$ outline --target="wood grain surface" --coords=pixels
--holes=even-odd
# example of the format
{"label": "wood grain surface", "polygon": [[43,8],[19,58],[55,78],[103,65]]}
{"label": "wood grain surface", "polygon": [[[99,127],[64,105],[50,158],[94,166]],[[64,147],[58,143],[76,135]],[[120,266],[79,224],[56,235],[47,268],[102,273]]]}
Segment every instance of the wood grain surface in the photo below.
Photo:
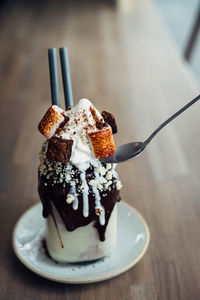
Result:
{"label": "wood grain surface", "polygon": [[21,2],[9,2],[0,9],[0,88],[1,99],[0,120],[1,124],[0,139],[1,143],[0,152],[1,165],[0,180],[0,226],[1,230],[0,255],[0,299],[24,299],[39,300],[52,299],[83,300],[92,299],[99,300],[110,299],[123,300],[134,299],[138,300],[181,299],[196,300],[200,299],[200,178],[199,156],[200,150],[200,128],[199,124],[200,104],[197,103],[160,133],[142,155],[132,161],[118,165],[118,169],[123,185],[122,198],[140,211],[149,224],[151,235],[150,246],[144,258],[129,271],[111,280],[89,285],[71,285],[55,283],[39,277],[24,267],[16,258],[11,247],[11,237],[14,226],[21,214],[33,204],[39,201],[37,190],[37,176],[38,152],[44,139],[37,130],[37,125],[50,103],[50,92],[47,53],[47,47],[68,46],[70,60],[73,91],[75,102],[84,97],[90,98],[100,111],[107,110],[116,115],[119,131],[115,141],[118,144],[130,141],[142,141],[166,118],[198,94],[198,89],[188,67],[179,56],[157,11],[150,0],[120,0],[116,5],[103,1],[38,1],[38,5],[27,1]]}

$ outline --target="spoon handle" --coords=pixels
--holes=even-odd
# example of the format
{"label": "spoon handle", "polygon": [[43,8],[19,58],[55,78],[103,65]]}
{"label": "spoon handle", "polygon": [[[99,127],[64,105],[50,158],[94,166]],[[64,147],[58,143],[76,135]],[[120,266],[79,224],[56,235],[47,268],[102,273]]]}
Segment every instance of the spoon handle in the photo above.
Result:
{"label": "spoon handle", "polygon": [[184,106],[170,117],[159,126],[150,136],[144,143],[147,145],[154,137],[158,132],[170,122],[179,115],[192,105],[200,99],[200,95],[199,95],[187,104]]}

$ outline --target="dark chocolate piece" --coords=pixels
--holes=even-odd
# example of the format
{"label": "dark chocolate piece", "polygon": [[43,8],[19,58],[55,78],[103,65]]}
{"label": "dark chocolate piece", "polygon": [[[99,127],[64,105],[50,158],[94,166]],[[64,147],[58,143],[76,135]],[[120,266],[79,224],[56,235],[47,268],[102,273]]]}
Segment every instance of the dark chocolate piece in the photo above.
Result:
{"label": "dark chocolate piece", "polygon": [[104,128],[106,124],[103,122],[103,118],[102,121],[98,119],[100,118],[98,117],[96,112],[94,108],[91,106],[90,107],[90,111],[94,119],[96,124],[96,128],[100,130]]}
{"label": "dark chocolate piece", "polygon": [[113,135],[114,134],[117,133],[118,129],[117,130],[117,125],[116,120],[114,115],[108,112],[104,111],[101,114],[103,117],[106,123],[107,123],[111,126],[112,130]]}
{"label": "dark chocolate piece", "polygon": [[61,139],[56,137],[52,137],[48,142],[48,147],[46,156],[48,160],[60,162],[64,163],[68,163],[71,156],[71,153],[73,141],[71,140]]}

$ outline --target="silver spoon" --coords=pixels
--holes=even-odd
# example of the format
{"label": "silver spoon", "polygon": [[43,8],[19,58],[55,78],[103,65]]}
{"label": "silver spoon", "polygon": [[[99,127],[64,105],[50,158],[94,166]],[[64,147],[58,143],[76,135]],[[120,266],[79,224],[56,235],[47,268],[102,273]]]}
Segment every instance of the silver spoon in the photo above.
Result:
{"label": "silver spoon", "polygon": [[115,154],[104,159],[99,160],[103,163],[118,163],[126,161],[131,159],[137,156],[142,152],[143,152],[146,147],[160,130],[164,127],[175,118],[200,99],[200,95],[197,96],[197,97],[184,106],[169,118],[160,125],[149,137],[146,141],[142,142],[133,142],[122,145],[118,147],[117,148]]}

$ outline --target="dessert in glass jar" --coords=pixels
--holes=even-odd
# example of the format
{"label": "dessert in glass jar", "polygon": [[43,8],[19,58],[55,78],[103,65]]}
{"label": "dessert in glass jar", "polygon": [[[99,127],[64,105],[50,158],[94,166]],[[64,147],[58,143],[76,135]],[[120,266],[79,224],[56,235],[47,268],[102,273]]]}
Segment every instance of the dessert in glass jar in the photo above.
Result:
{"label": "dessert in glass jar", "polygon": [[70,107],[65,111],[55,105],[51,106],[45,114],[38,127],[40,131],[47,139],[44,143],[40,155],[40,162],[38,176],[38,190],[43,207],[43,215],[47,220],[46,246],[50,256],[55,260],[59,262],[80,262],[98,259],[111,254],[115,249],[117,237],[117,207],[116,203],[120,200],[120,190],[122,186],[117,173],[115,164],[104,164],[99,160],[115,153],[115,147],[113,134],[117,132],[117,127],[115,119],[113,115],[105,111],[100,114],[90,101],[86,99],[81,99],[74,107]]}

